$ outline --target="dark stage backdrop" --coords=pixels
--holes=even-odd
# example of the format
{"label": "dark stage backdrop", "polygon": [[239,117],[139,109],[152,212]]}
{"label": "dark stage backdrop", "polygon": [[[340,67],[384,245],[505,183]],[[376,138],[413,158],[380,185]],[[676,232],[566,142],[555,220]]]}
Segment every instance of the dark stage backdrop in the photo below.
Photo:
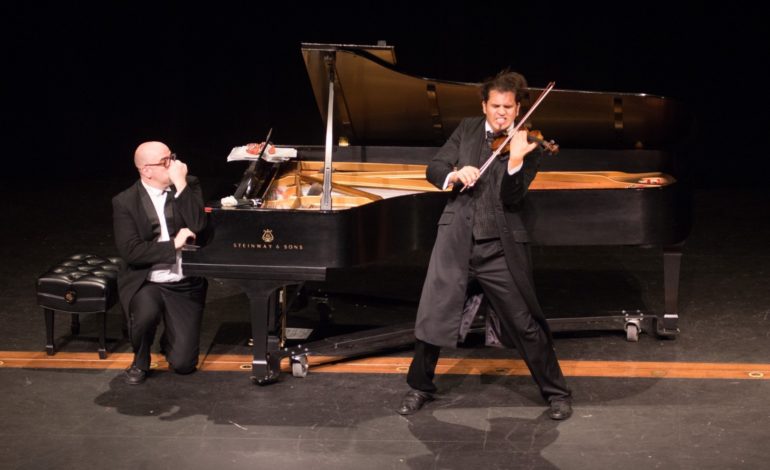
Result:
{"label": "dark stage backdrop", "polygon": [[616,2],[614,6],[557,7],[546,4],[449,9],[441,2],[406,8],[387,3],[343,7],[320,1],[309,7],[283,2],[241,2],[225,6],[123,2],[77,3],[46,6],[7,3],[2,6],[2,112],[4,177],[38,174],[59,178],[132,176],[131,154],[138,143],[151,139],[164,140],[202,176],[220,177],[240,174],[241,167],[228,167],[224,159],[231,147],[260,139],[272,125],[275,142],[285,144],[321,144],[324,131],[300,54],[300,42],[373,43],[382,39],[395,46],[399,68],[408,73],[447,80],[478,81],[508,66],[525,74],[534,87],[555,79],[559,88],[653,93],[688,102],[697,118],[691,152],[696,185],[760,185],[769,166],[763,142],[769,118],[764,65],[768,40],[767,18],[755,11],[730,5],[715,12],[701,6]]}

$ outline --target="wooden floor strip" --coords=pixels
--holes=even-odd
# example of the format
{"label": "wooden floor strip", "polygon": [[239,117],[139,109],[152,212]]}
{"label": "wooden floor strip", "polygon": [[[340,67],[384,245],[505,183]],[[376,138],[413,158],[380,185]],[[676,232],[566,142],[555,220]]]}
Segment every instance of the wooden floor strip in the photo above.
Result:
{"label": "wooden floor strip", "polygon": [[[560,360],[565,376],[580,377],[724,379],[767,380],[770,376],[770,364],[750,363],[653,362],[617,361]],[[51,357],[44,352],[12,351],[0,351],[0,368],[63,369],[125,369],[130,365],[133,355],[129,353],[111,353],[103,360],[98,359],[97,353],[77,353],[59,352]],[[335,362],[338,358],[326,356],[309,356],[311,373],[377,373],[406,374],[411,358],[407,357],[371,357]],[[530,375],[523,361],[514,359],[442,358],[438,363],[437,374],[520,376]],[[251,371],[251,357],[246,355],[211,355],[201,358],[199,369],[203,371]],[[153,368],[165,369],[169,366],[162,355],[152,355]],[[288,359],[283,359],[282,370],[290,370]]]}

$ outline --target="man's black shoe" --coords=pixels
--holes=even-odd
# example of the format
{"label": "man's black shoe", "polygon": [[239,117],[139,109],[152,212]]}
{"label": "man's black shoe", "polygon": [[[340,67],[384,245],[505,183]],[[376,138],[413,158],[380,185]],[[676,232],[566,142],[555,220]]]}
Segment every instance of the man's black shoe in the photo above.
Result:
{"label": "man's black shoe", "polygon": [[124,380],[126,384],[131,385],[137,385],[141,384],[145,381],[147,376],[147,372],[136,367],[136,366],[132,366],[125,370],[124,376]]}
{"label": "man's black shoe", "polygon": [[570,400],[555,400],[550,403],[549,417],[554,420],[565,420],[569,418],[572,414],[572,408]]}
{"label": "man's black shoe", "polygon": [[408,391],[402,400],[397,412],[402,415],[409,415],[414,413],[421,409],[426,402],[430,402],[434,399],[431,393],[415,390],[413,389]]}

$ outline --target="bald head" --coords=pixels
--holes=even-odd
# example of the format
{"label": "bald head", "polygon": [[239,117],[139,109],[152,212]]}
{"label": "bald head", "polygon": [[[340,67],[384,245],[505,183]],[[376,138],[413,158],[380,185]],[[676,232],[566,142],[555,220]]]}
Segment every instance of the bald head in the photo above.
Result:
{"label": "bald head", "polygon": [[156,141],[148,141],[150,142],[145,142],[139,145],[135,151],[134,158],[135,165],[139,170],[145,165],[155,163],[164,157],[168,156],[170,153],[170,149],[164,143]]}

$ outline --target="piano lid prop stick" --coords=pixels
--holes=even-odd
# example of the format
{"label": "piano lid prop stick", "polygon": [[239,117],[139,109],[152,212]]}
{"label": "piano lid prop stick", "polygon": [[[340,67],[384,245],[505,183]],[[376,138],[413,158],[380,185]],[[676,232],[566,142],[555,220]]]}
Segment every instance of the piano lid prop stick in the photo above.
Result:
{"label": "piano lid prop stick", "polygon": [[334,103],[335,71],[335,56],[330,56],[325,57],[325,61],[328,68],[328,73],[329,85],[327,109],[325,145],[323,176],[323,189],[321,197],[321,210],[332,210],[332,152],[333,130]]}
{"label": "piano lid prop stick", "polygon": [[[543,91],[524,116],[520,119],[519,123],[510,127],[507,131],[507,136],[503,143],[498,147],[481,167],[479,173],[477,180],[480,178],[489,166],[502,151],[510,141],[513,136],[526,121],[547,95],[555,86],[555,82],[551,81]],[[469,187],[473,187],[473,184],[461,187],[460,193]]]}

